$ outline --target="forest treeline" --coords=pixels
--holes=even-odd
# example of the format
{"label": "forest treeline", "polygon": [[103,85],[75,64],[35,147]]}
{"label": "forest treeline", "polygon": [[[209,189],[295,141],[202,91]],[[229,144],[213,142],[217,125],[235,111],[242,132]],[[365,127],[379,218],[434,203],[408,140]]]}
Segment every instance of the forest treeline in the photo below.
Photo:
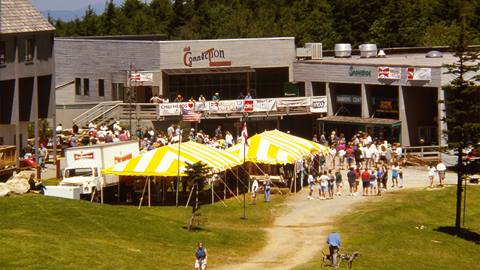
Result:
{"label": "forest treeline", "polygon": [[459,0],[305,0],[152,0],[148,2],[136,0],[126,0],[119,6],[109,0],[105,4],[105,9],[102,14],[96,14],[92,8],[88,8],[83,17],[71,21],[53,20],[49,18],[56,27],[56,36],[82,36],[164,34],[170,39],[202,39],[295,36],[297,45],[302,45],[306,42],[322,42],[325,49],[332,49],[335,43],[346,42],[356,46],[363,43],[377,43],[380,47],[429,46],[450,45],[455,41],[458,30],[459,11],[462,7],[467,13],[467,31],[470,43],[480,44],[480,0],[465,1]]}

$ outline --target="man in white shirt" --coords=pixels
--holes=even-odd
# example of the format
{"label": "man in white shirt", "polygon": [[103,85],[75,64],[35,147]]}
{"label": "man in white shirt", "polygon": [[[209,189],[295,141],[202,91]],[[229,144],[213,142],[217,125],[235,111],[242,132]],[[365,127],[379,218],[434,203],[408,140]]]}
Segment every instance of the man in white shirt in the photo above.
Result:
{"label": "man in white shirt", "polygon": [[60,122],[56,128],[56,133],[58,134],[63,132],[63,127],[61,123]]}
{"label": "man in white shirt", "polygon": [[440,184],[440,186],[443,186],[444,184],[445,177],[446,167],[442,162],[439,162],[436,167],[437,172],[438,172]]}

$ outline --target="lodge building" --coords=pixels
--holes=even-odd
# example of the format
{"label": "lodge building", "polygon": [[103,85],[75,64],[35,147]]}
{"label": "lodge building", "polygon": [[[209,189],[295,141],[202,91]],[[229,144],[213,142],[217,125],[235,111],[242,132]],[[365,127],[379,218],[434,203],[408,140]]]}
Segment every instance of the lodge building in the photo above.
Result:
{"label": "lodge building", "polygon": [[53,48],[55,28],[34,8],[28,0],[1,0],[0,5],[0,145],[17,145],[17,154],[26,145],[28,137],[28,125],[38,121],[38,119],[53,118],[55,113],[54,68]]}

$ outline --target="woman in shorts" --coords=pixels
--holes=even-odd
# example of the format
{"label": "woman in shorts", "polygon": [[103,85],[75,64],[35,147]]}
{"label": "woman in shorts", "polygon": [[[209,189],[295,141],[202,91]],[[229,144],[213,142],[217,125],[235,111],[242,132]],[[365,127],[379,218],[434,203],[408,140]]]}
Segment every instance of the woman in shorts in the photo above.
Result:
{"label": "woman in shorts", "polygon": [[370,184],[370,174],[366,168],[363,173],[361,175],[363,190],[363,196],[368,196]]}

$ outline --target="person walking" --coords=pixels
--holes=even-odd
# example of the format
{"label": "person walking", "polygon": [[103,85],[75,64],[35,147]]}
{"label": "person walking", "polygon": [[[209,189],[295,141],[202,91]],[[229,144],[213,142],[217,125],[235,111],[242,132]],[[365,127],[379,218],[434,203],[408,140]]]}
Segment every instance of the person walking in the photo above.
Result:
{"label": "person walking", "polygon": [[337,268],[338,268],[338,254],[341,243],[340,235],[336,231],[332,231],[328,236],[326,241],[329,246],[330,257],[332,262],[332,267]]}
{"label": "person walking", "polygon": [[320,185],[319,194],[320,200],[324,200],[327,199],[326,196],[328,188],[329,177],[328,176],[326,171],[324,171],[320,177]]}
{"label": "person walking", "polygon": [[335,175],[336,191],[336,195],[338,196],[342,196],[342,192],[341,190],[343,186],[343,182],[342,178],[341,169],[340,169],[336,171]]}
{"label": "person walking", "polygon": [[202,242],[199,242],[197,247],[195,251],[195,269],[198,270],[205,270],[207,267],[207,260],[208,256],[207,249],[204,247]]}
{"label": "person walking", "polygon": [[308,176],[309,193],[307,197],[307,199],[312,200],[313,198],[312,194],[313,196],[314,185],[315,181],[313,176],[311,172]]}
{"label": "person walking", "polygon": [[252,204],[255,205],[256,203],[256,196],[259,188],[259,184],[257,179],[255,178],[253,178],[253,181],[251,189],[252,195],[252,202],[253,200]]}
{"label": "person walking", "polygon": [[270,178],[268,174],[265,174],[265,178],[263,183],[264,189],[264,201],[266,202],[270,202],[270,196],[271,186],[271,182]]}
{"label": "person walking", "polygon": [[334,192],[335,176],[332,171],[333,170],[329,170],[328,173],[328,199],[333,199]]}
{"label": "person walking", "polygon": [[438,171],[439,181],[439,186],[443,187],[445,178],[446,167],[441,161],[437,164],[436,169],[437,173]]}
{"label": "person walking", "polygon": [[347,173],[347,178],[349,185],[349,189],[350,191],[349,196],[355,196],[356,188],[356,175],[353,168],[350,168],[348,172]]}

